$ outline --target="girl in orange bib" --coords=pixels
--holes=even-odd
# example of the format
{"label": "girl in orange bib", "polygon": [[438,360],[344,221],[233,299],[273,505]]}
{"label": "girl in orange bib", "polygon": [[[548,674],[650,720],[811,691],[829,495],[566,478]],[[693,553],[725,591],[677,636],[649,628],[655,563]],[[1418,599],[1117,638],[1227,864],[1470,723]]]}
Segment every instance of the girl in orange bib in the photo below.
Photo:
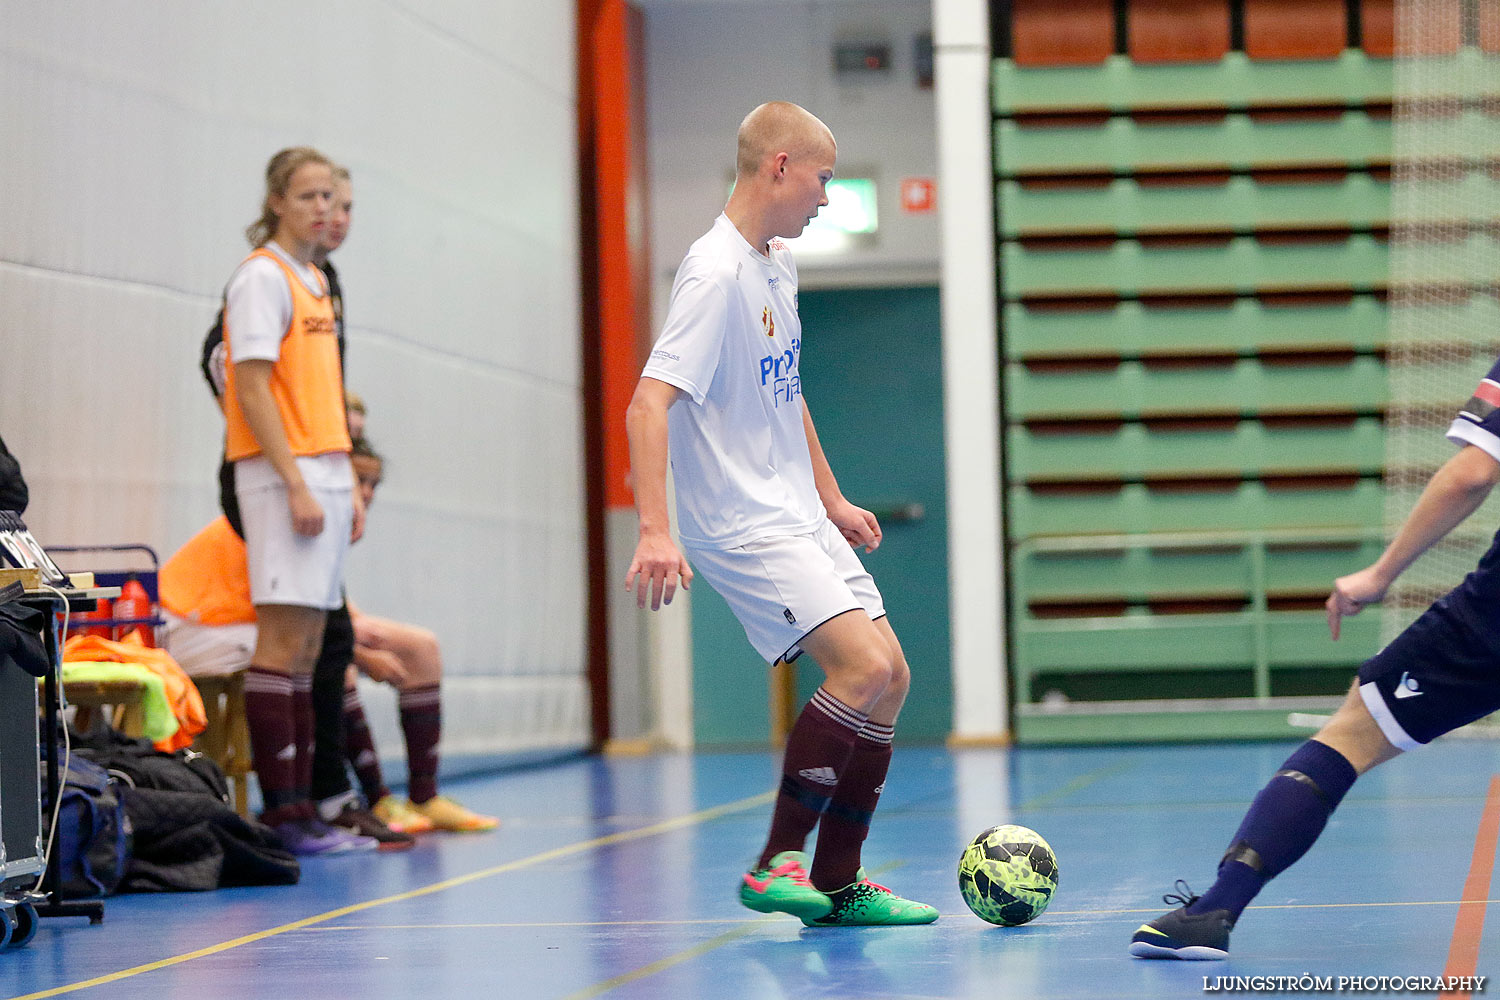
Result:
{"label": "girl in orange bib", "polygon": [[363,507],[354,485],[333,308],[326,279],[313,262],[335,197],[331,161],[310,147],[294,147],[277,152],[266,168],[266,194],[260,218],[246,230],[254,251],[239,265],[227,286],[224,337],[227,353],[224,405],[227,424],[226,456],[235,464],[235,488],[242,518],[258,631],[254,656],[244,684],[254,764],[264,799],[263,818],[296,854],[312,855],[374,848],[374,842],[325,825],[310,801],[313,742],[312,673],[328,610],[340,606],[344,555],[363,523]]}

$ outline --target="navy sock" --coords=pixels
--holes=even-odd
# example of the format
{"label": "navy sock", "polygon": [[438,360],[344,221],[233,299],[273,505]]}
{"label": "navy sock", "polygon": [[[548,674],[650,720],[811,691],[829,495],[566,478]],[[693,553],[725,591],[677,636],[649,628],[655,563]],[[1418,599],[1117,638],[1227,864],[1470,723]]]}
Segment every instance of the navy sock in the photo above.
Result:
{"label": "navy sock", "polygon": [[1228,908],[1234,921],[1269,879],[1288,868],[1310,848],[1325,827],[1327,820],[1358,776],[1352,764],[1336,750],[1311,739],[1294,752],[1253,801],[1219,867],[1217,881],[1189,910],[1190,914]]}

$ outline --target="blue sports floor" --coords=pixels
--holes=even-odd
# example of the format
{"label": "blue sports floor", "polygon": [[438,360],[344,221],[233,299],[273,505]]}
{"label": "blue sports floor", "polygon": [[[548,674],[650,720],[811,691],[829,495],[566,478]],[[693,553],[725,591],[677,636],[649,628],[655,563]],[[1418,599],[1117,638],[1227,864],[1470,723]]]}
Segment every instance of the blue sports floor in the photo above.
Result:
{"label": "blue sports floor", "polygon": [[[1240,922],[1226,963],[1149,962],[1128,958],[1125,945],[1138,923],[1165,910],[1159,898],[1179,876],[1203,890],[1248,801],[1292,749],[1288,744],[963,751],[899,747],[864,858],[876,880],[940,908],[937,924],[913,928],[804,929],[793,917],[757,915],[738,906],[734,887],[764,836],[777,769],[771,753],[591,758],[447,784],[445,791],[506,821],[494,834],[431,836],[406,854],[369,854],[308,861],[300,886],[109,899],[101,926],[78,919],[45,919],[30,946],[0,952],[0,994],[7,998],[341,1000],[581,1000],[585,998],[1149,998],[1206,996],[1204,976],[1437,976],[1477,944],[1477,973],[1500,972],[1500,915],[1493,912],[1483,822],[1491,776],[1500,773],[1500,742],[1447,741],[1393,761],[1357,782],[1312,854],[1269,886]],[[956,857],[971,835],[1002,821],[1030,825],[1049,839],[1059,856],[1062,881],[1051,909],[1030,926],[1006,929],[986,925],[966,910],[955,885]]]}

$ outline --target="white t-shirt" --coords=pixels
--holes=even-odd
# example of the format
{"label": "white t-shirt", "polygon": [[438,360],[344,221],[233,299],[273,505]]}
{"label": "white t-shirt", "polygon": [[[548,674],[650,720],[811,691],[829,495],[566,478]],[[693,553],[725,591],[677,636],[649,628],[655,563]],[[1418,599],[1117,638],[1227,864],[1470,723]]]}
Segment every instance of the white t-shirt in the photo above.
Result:
{"label": "white t-shirt", "polygon": [[[233,331],[229,341],[230,361],[261,360],[279,360],[280,345],[287,332],[293,313],[292,296],[285,275],[275,262],[260,256],[252,256],[242,263],[233,274],[226,291],[226,329]],[[313,295],[321,297],[327,294],[327,284],[315,266],[299,262],[274,242],[268,242],[264,247],[288,265]]]}
{"label": "white t-shirt", "polygon": [[[273,261],[254,255],[242,263],[232,275],[225,294],[225,319],[231,361],[261,360],[276,361],[293,315],[292,295],[285,274]],[[295,458],[306,485],[319,488],[352,489],[353,479],[349,456],[344,451]],[[236,490],[256,489],[283,483],[279,475],[263,455],[236,462]],[[264,246],[290,267],[311,293],[320,296],[328,294],[326,280],[315,266],[299,262],[273,241]]]}
{"label": "white t-shirt", "polygon": [[669,409],[669,449],[676,488],[679,538],[687,546],[727,548],[772,535],[810,533],[827,517],[816,490],[804,426],[800,376],[801,327],[797,312],[797,276],[792,256],[780,240],[771,241],[769,259],[752,247],[722,213],[711,230],[692,245],[677,273],[666,323],[642,374],[678,387],[690,396]]}

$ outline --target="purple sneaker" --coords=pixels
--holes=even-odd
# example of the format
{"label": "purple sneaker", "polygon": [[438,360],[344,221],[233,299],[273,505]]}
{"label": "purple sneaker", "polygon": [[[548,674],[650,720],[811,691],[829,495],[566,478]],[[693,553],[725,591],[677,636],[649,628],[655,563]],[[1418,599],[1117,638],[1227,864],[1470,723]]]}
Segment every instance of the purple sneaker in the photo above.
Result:
{"label": "purple sneaker", "polygon": [[373,838],[353,834],[315,819],[288,820],[273,828],[289,852],[302,856],[316,856],[374,850],[379,846]]}

